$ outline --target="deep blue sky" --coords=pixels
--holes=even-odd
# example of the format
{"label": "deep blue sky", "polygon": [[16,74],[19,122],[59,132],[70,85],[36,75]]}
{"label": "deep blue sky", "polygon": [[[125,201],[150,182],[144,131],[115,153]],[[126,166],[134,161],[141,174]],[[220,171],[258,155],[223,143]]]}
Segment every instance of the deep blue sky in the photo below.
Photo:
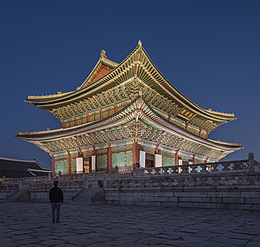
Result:
{"label": "deep blue sky", "polygon": [[136,46],[139,39],[153,61],[159,69],[172,84],[195,103],[204,108],[224,112],[235,113],[237,120],[223,125],[212,132],[209,138],[241,143],[245,148],[227,156],[226,160],[246,159],[248,152],[254,152],[256,160],[260,161],[260,116],[259,112],[260,70],[260,0],[188,1],[182,0],[140,1],[71,1],[26,0],[22,1],[2,0],[0,4],[0,28],[1,34],[0,43],[1,121],[0,156],[21,159],[35,159],[43,166],[51,168],[51,159],[49,155],[32,144],[13,138],[20,131],[31,131],[61,128],[60,122],[49,113],[23,102],[30,95],[54,94],[58,91],[66,92],[77,89],[88,75],[99,58],[100,51],[105,48],[108,58],[120,63]]}

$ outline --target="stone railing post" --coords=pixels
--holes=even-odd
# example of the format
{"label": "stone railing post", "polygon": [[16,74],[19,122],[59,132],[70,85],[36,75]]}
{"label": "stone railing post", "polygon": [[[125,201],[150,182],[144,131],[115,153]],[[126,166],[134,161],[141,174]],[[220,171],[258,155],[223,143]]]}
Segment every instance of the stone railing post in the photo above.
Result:
{"label": "stone railing post", "polygon": [[106,188],[107,186],[107,174],[105,173],[103,177],[103,187]]}
{"label": "stone railing post", "polygon": [[89,174],[85,173],[84,174],[84,189],[90,188],[89,187]]}
{"label": "stone railing post", "polygon": [[51,181],[51,173],[48,173],[48,181]]}
{"label": "stone railing post", "polygon": [[254,173],[255,172],[255,168],[254,163],[255,163],[254,158],[254,154],[255,153],[251,152],[248,154],[249,162],[249,171],[250,173]]}
{"label": "stone railing post", "polygon": [[23,186],[21,180],[19,182],[18,189],[21,190],[23,189]]}
{"label": "stone railing post", "polygon": [[117,165],[115,167],[115,176],[118,176],[118,173],[119,169]]}
{"label": "stone railing post", "polygon": [[136,176],[136,172],[137,166],[136,168],[136,163],[134,163],[133,168],[133,176]]}

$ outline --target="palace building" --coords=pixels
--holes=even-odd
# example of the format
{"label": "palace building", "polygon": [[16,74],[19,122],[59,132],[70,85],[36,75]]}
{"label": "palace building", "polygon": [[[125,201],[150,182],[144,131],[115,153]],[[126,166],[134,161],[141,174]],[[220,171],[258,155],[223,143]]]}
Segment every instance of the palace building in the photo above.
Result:
{"label": "palace building", "polygon": [[25,140],[36,145],[52,156],[52,171],[53,175],[60,173],[65,174],[99,171],[112,171],[117,166],[121,172],[130,171],[135,163],[139,163],[141,167],[154,167],[211,162],[215,162],[233,152],[242,148],[241,144],[229,143],[208,139],[209,133],[222,124],[236,119],[234,114],[224,113],[203,109],[186,97],[172,85],[156,67],[139,41],[137,47],[120,63],[114,62],[107,58],[105,50],[101,51],[100,58],[92,71],[81,85],[74,91],[43,96],[29,96],[25,102],[32,104],[49,112],[61,121],[62,128],[53,130],[30,132],[19,132],[17,138]]}

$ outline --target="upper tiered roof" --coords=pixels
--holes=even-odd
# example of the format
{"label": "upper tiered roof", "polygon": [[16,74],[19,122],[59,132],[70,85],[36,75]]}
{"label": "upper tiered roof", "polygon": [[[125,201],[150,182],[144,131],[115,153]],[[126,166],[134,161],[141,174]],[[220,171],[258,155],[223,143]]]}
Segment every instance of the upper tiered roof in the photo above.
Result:
{"label": "upper tiered roof", "polygon": [[229,121],[236,119],[234,114],[218,112],[201,108],[184,95],[170,83],[154,64],[143,47],[140,40],[137,47],[119,64],[112,61],[107,58],[104,51],[101,52],[100,58],[92,71],[83,83],[74,91],[46,96],[29,96],[26,102],[33,104],[51,113],[62,121],[98,109],[100,110],[109,105],[113,105],[125,100],[131,101],[136,98],[140,89],[148,102],[151,105],[164,117],[168,119],[173,118],[183,122],[184,125],[189,124],[204,130],[208,133],[220,125]]}

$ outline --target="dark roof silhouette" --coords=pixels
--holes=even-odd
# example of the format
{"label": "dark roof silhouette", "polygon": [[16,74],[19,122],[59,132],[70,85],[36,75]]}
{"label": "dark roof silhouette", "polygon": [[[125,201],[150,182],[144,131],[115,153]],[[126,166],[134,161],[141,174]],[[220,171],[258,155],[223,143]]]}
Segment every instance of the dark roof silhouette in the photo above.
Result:
{"label": "dark roof silhouette", "polygon": [[0,157],[0,178],[4,177],[7,178],[16,178],[27,177],[44,176],[48,176],[48,173],[52,171],[50,170],[42,167],[38,164],[36,160],[22,160]]}

